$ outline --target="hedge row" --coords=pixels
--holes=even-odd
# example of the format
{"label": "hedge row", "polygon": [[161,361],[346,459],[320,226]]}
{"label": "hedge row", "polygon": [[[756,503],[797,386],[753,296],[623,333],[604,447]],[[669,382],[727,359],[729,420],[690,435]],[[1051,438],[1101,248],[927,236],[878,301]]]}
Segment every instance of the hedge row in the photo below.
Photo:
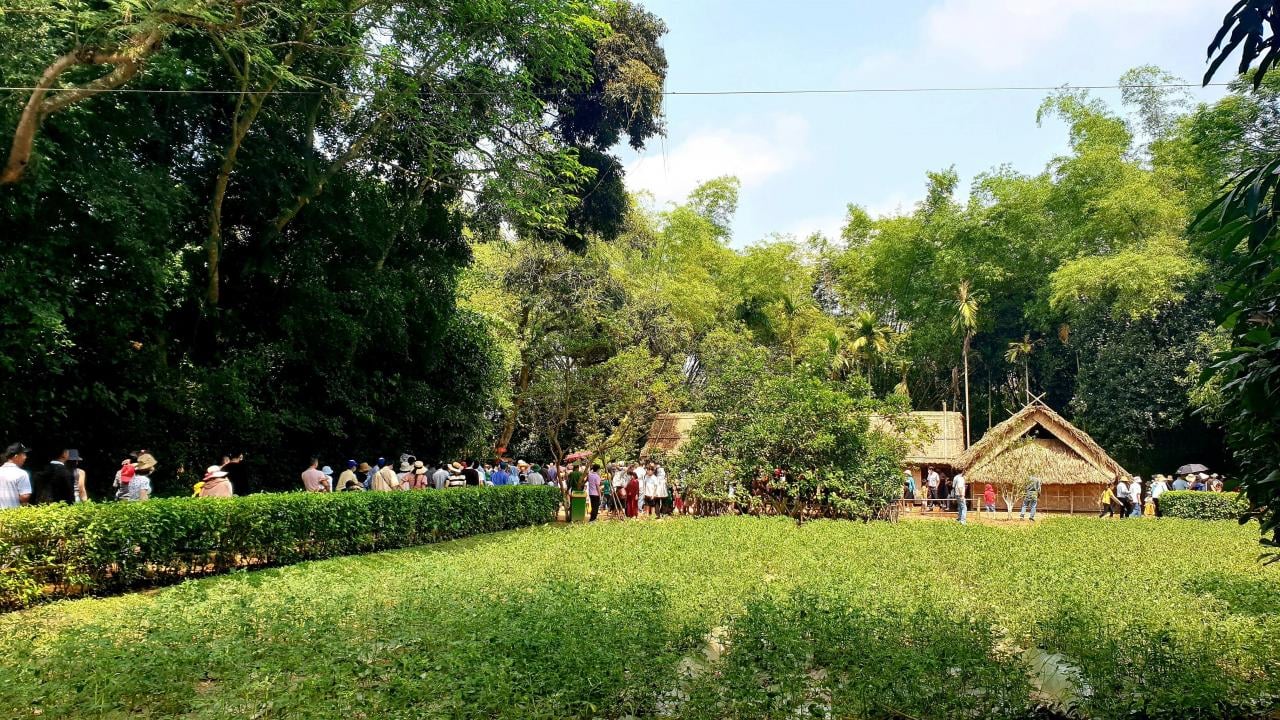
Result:
{"label": "hedge row", "polygon": [[1163,494],[1160,499],[1161,512],[1163,516],[1188,519],[1213,520],[1238,520],[1248,509],[1247,500],[1236,492],[1170,491]]}
{"label": "hedge row", "polygon": [[238,498],[171,498],[144,502],[40,506],[0,512],[0,609],[17,609],[45,599],[112,592],[136,586],[163,584],[238,568],[288,564],[301,561],[418,545],[554,521],[561,497],[555,488],[517,486],[400,492],[316,494],[264,494]]}

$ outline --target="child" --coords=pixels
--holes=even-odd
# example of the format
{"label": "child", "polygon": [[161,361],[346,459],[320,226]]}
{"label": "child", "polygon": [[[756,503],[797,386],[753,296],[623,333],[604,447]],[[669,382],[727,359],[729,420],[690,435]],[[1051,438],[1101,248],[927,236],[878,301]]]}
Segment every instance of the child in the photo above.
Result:
{"label": "child", "polygon": [[992,485],[987,483],[984,488],[983,497],[984,511],[994,518],[995,514],[995,510],[996,494]]}

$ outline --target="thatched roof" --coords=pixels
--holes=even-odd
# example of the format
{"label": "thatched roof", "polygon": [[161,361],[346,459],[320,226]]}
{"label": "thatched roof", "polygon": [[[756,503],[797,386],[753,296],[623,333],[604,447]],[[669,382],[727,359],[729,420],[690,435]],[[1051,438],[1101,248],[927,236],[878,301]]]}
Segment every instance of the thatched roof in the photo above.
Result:
{"label": "thatched roof", "polygon": [[[998,482],[1003,479],[1036,475],[1044,484],[1103,484],[1112,482],[1116,475],[1127,475],[1126,471],[1089,436],[1043,403],[1037,401],[1027,406],[1004,422],[988,430],[981,440],[962,454],[954,465],[964,471],[972,483]],[[1036,428],[1042,429],[1041,436],[1022,441]]]}
{"label": "thatched roof", "polygon": [[[910,465],[951,466],[964,450],[964,418],[962,413],[956,412],[928,411],[910,412],[910,418],[923,422],[932,439],[922,442],[911,448],[905,462]],[[872,415],[872,427],[886,431],[892,431],[892,426],[888,419],[878,415]]]}
{"label": "thatched roof", "polygon": [[713,417],[710,413],[664,413],[656,416],[648,436],[646,443],[641,452],[641,457],[647,458],[653,450],[657,450],[668,454],[676,452],[683,443],[687,441],[694,427],[700,420]]}

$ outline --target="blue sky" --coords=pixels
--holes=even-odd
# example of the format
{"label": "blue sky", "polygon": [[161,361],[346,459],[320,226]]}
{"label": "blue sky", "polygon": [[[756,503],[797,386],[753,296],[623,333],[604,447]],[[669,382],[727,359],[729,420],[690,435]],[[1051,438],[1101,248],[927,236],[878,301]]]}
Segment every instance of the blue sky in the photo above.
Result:
{"label": "blue sky", "polygon": [[[668,91],[815,88],[1113,85],[1124,71],[1139,65],[1155,64],[1194,83],[1202,76],[1205,47],[1231,3],[1226,0],[847,0],[643,0],[671,29],[664,42],[670,64]],[[1034,173],[1067,147],[1061,123],[1035,124],[1036,110],[1046,93],[1034,92],[847,95],[675,97],[667,98],[668,137],[653,140],[643,154],[624,152],[630,189],[651,192],[659,205],[680,200],[697,183],[722,174],[735,174],[744,182],[733,244],[748,245],[774,233],[838,232],[847,202],[854,202],[880,214],[909,209],[923,194],[926,171],[955,166],[966,186],[975,174],[1003,164]],[[1194,100],[1214,100],[1222,91],[1195,89]],[[1098,96],[1119,105],[1118,91],[1097,91]]]}

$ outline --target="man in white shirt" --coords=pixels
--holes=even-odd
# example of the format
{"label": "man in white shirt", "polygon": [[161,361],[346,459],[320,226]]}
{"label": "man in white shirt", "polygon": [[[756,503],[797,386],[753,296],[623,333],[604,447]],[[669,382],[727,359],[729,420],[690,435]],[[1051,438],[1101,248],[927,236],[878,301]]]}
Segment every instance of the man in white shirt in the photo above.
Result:
{"label": "man in white shirt", "polygon": [[1131,517],[1141,517],[1143,513],[1142,486],[1140,476],[1134,475],[1128,489],[1128,493],[1132,506]]}
{"label": "man in white shirt", "polygon": [[925,506],[926,511],[930,510],[932,506],[932,501],[938,501],[938,489],[940,482],[940,477],[936,471],[932,468],[928,468],[926,480],[927,493],[926,497]]}
{"label": "man in white shirt", "polygon": [[1129,516],[1132,510],[1129,493],[1129,483],[1125,483],[1121,476],[1117,481],[1115,491],[1115,495],[1122,508],[1120,516],[1123,519]]}
{"label": "man in white shirt", "polygon": [[1150,494],[1152,501],[1154,510],[1156,517],[1162,517],[1160,506],[1160,497],[1168,488],[1163,475],[1157,475],[1155,478],[1150,490]]}
{"label": "man in white shirt", "polygon": [[0,468],[0,509],[8,509],[28,505],[31,499],[32,491],[29,473],[22,468],[31,449],[20,443],[15,443],[5,448],[5,462]]}
{"label": "man in white shirt", "polygon": [[967,509],[966,488],[966,480],[963,473],[957,473],[952,480],[952,490],[957,502],[958,523],[962,524],[966,524]]}

